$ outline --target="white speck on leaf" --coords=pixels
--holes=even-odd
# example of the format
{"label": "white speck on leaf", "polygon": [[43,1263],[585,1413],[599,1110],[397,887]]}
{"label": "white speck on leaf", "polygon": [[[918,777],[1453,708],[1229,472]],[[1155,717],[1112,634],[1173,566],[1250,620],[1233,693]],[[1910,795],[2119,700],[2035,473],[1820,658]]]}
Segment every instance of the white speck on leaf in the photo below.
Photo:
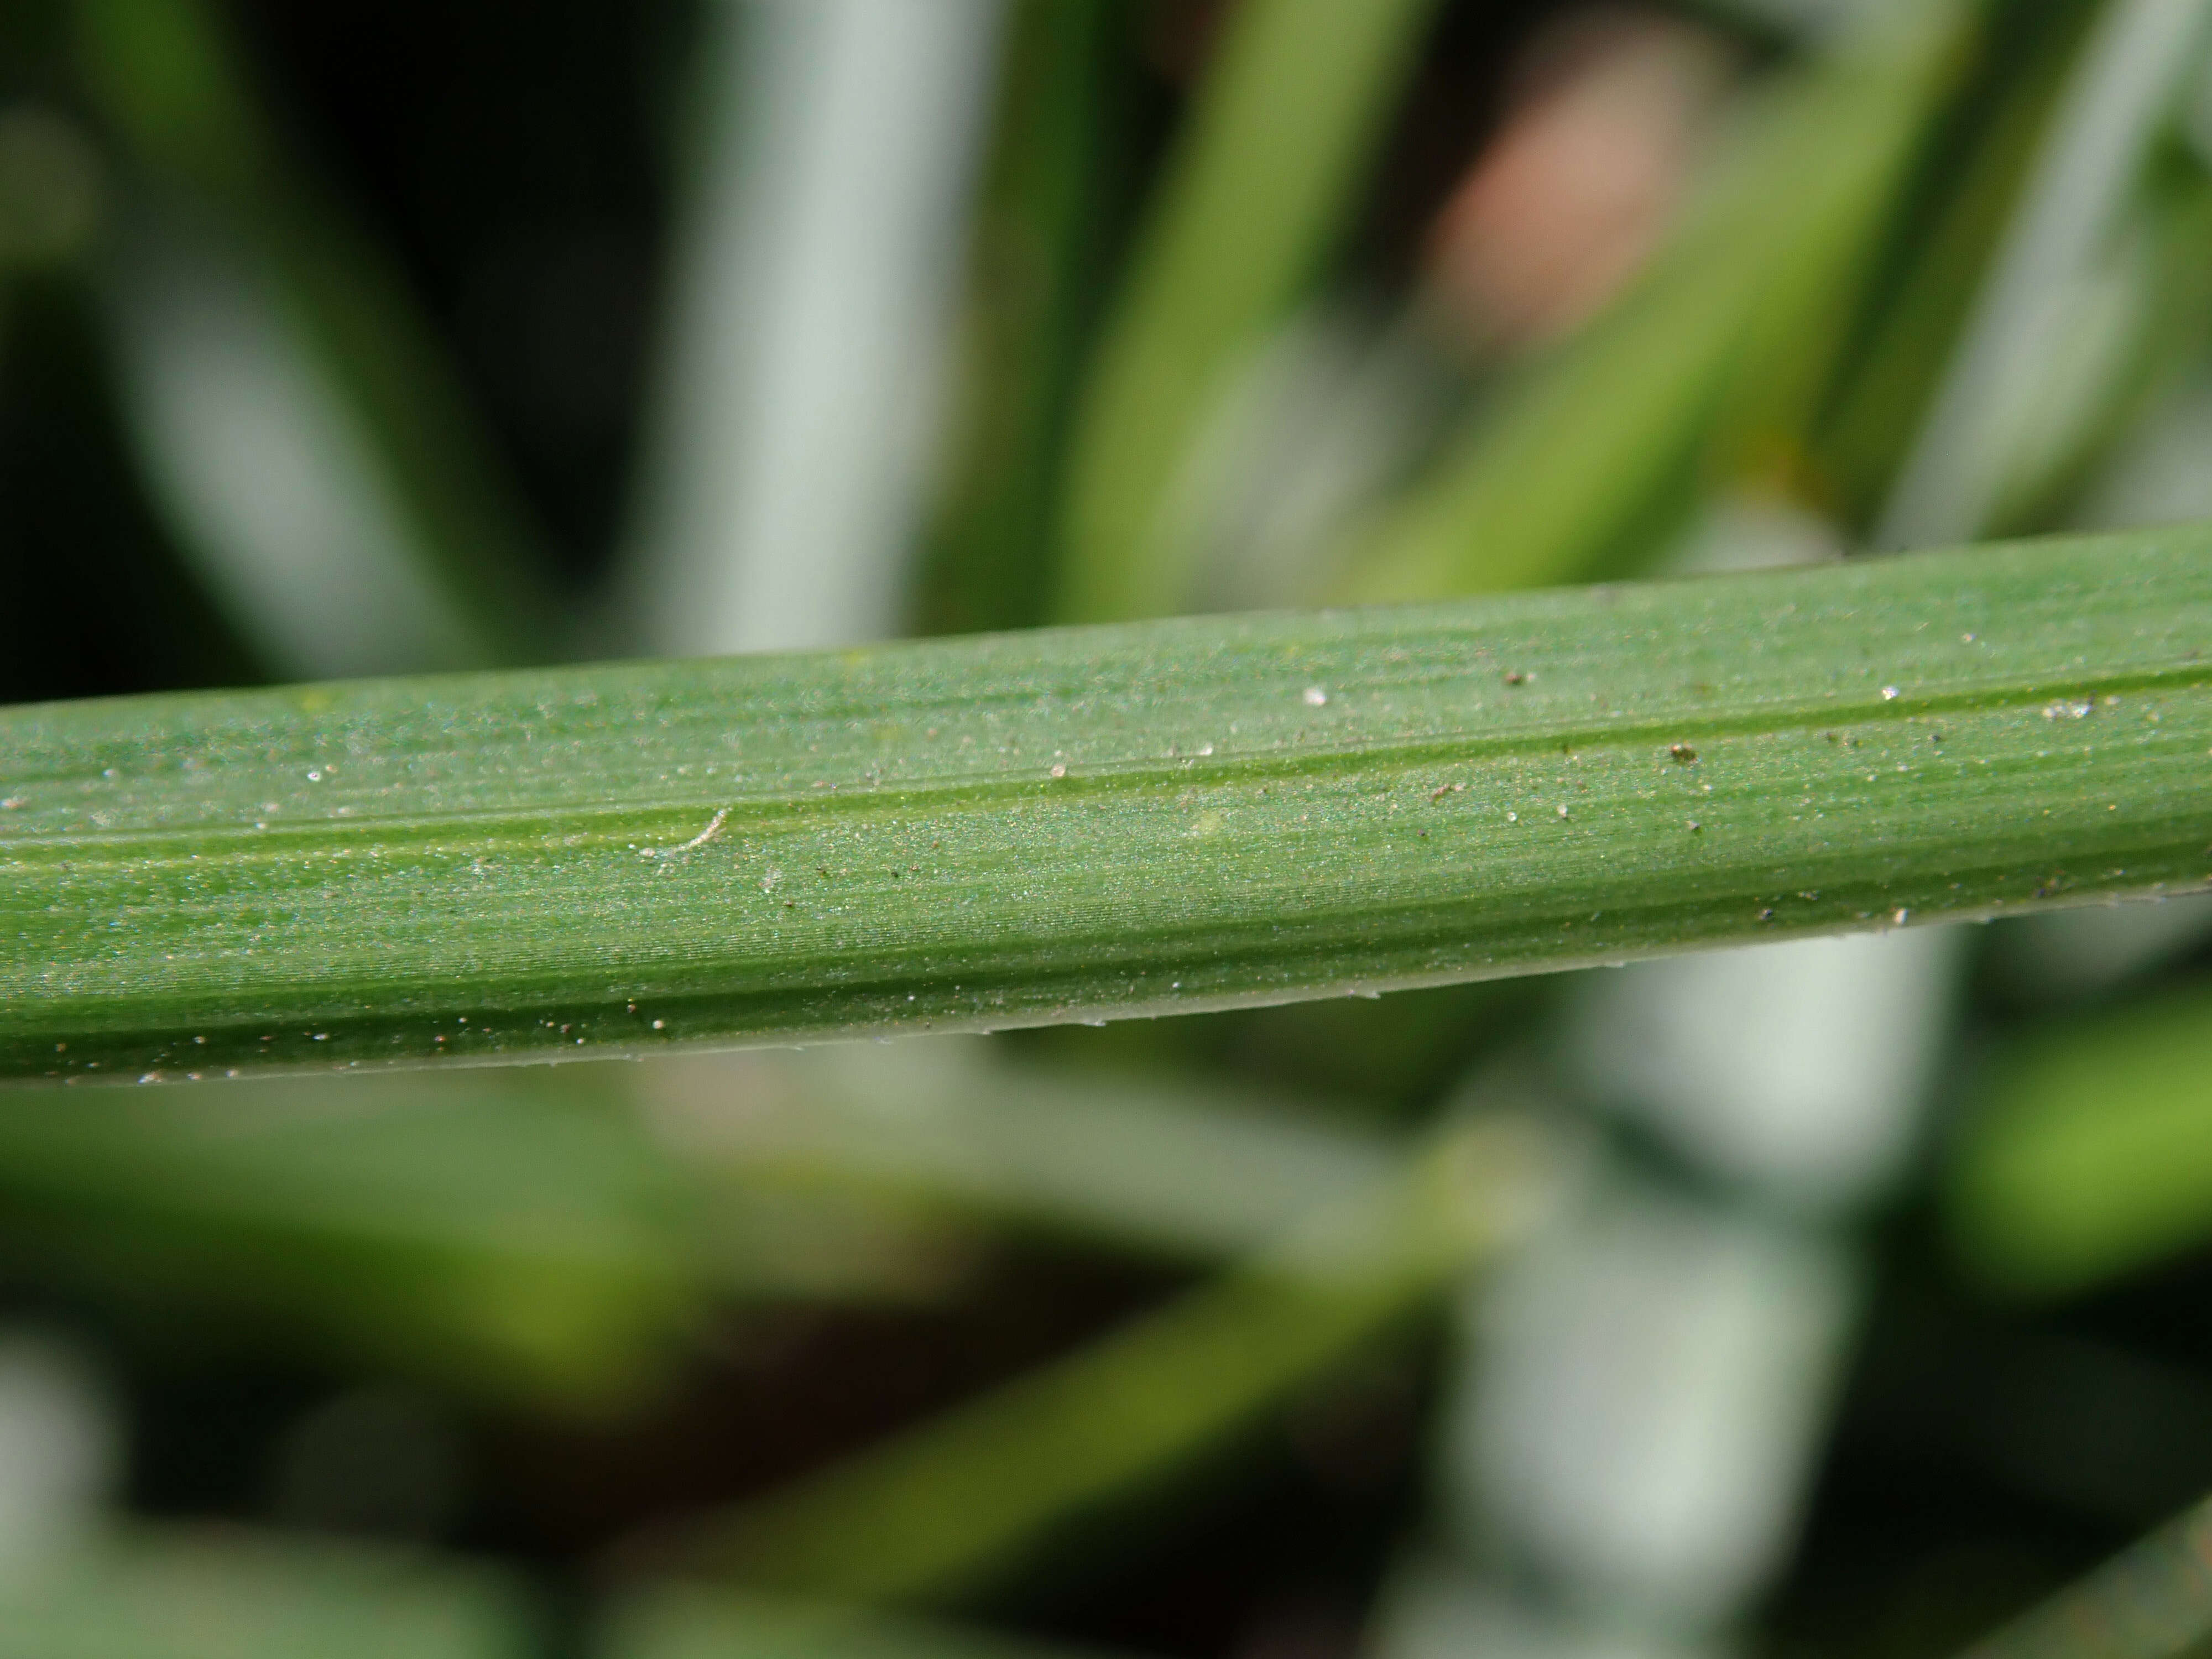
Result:
{"label": "white speck on leaf", "polygon": [[1325,689],[1317,685],[1306,687],[1303,694],[1303,700],[1307,705],[1316,708],[1325,706],[1328,701],[1328,694]]}
{"label": "white speck on leaf", "polygon": [[717,810],[703,830],[687,842],[672,848],[640,849],[643,857],[664,859],[694,850],[706,844],[718,836],[727,818],[729,809],[725,807]]}

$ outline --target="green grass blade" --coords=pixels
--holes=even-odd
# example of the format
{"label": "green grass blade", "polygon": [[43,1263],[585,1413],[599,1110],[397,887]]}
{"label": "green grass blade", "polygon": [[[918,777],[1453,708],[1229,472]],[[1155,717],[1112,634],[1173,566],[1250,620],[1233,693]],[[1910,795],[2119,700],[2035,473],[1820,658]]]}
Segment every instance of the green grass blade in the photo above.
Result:
{"label": "green grass blade", "polygon": [[484,661],[527,661],[556,655],[565,626],[545,592],[538,539],[450,364],[387,252],[309,180],[253,88],[225,21],[199,0],[149,8],[110,0],[79,0],[74,9],[77,60],[90,98],[144,174],[217,214],[227,229],[264,264],[307,341],[365,431],[419,539],[432,575],[459,603],[481,641]]}
{"label": "green grass blade", "polygon": [[1967,1649],[1960,1659],[2171,1659],[2199,1650],[2212,1628],[2212,1505],[2210,1499],[2197,1504],[2021,1618]]}
{"label": "green grass blade", "polygon": [[1952,1170],[1948,1207],[1960,1253],[1983,1279],[2018,1293],[2050,1294],[2077,1291],[2179,1254],[2212,1237],[2212,1000],[2202,989],[2044,1031],[2002,1054],[1990,1069]]}
{"label": "green grass blade", "polygon": [[1735,143],[1729,167],[1644,278],[1611,308],[1474,415],[1426,479],[1360,537],[1340,591],[1350,599],[1398,600],[1537,585],[1619,570],[1650,552],[1694,497],[1703,463],[1735,464],[1742,449],[1775,442],[1769,428],[1808,415],[1918,141],[1951,82],[1963,34],[1964,8],[1945,5],[1883,18],[1878,29],[1769,89]]}
{"label": "green grass blade", "polygon": [[1303,1215],[1369,1186],[1404,1155],[1398,1139],[1322,1119],[1306,1102],[1140,1079],[1087,1079],[1063,1068],[1003,1064],[995,1049],[968,1040],[896,1044],[844,1044],[803,1054],[763,1052],[658,1066],[642,1071],[638,1087],[663,1138],[701,1171],[724,1171],[751,1188],[781,1181],[807,1190],[854,1190],[1171,1260],[1206,1263],[1245,1254],[1279,1237]]}
{"label": "green grass blade", "polygon": [[1500,1117],[1456,1126],[1391,1178],[1310,1218],[1296,1233],[1238,1268],[1083,1349],[687,1534],[678,1552],[689,1567],[774,1589],[859,1601],[943,1601],[972,1594],[1065,1538],[1065,1532],[1222,1442],[1400,1320],[1523,1229],[1552,1182],[1555,1154],[1523,1121]]}
{"label": "green grass blade", "polygon": [[2005,454],[1990,441],[2007,409],[2023,398],[2022,366],[2032,371],[2065,325],[2053,325],[2057,307],[2078,311],[2077,281],[2122,218],[2165,116],[2194,64],[2211,8],[2200,0],[2113,0],[2081,49],[2018,207],[1875,533],[1878,543],[1897,546],[1984,534],[2003,491]]}
{"label": "green grass blade", "polygon": [[986,1627],[890,1615],[844,1605],[790,1601],[688,1585],[656,1585],[616,1598],[602,1616],[591,1659],[1104,1659],[1100,1650],[1073,1648],[1010,1636]]}
{"label": "green grass blade", "polygon": [[1108,620],[1170,613],[1185,608],[1188,594],[1165,520],[1182,465],[1223,390],[1224,375],[1291,303],[1348,216],[1357,178],[1431,10],[1433,0],[1256,0],[1234,13],[1131,271],[1127,289],[1100,351],[1079,422],[1065,530],[1063,589],[1056,614],[1067,620]]}
{"label": "green grass blade", "polygon": [[924,576],[914,598],[919,632],[942,634],[1035,625],[1047,619],[1052,571],[1038,552],[1050,544],[1066,471],[1065,452],[1097,312],[1118,157],[1111,117],[1125,98],[1127,13],[1113,0],[1029,0],[1012,9],[996,134],[969,246],[957,410],[943,498],[928,537]]}
{"label": "green grass blade", "polygon": [[704,1200],[599,1082],[572,1071],[576,1087],[519,1073],[365,1080],[337,1101],[325,1081],[140,1093],[110,1091],[90,1101],[20,1095],[0,1116],[0,1252],[76,1289],[161,1320],[188,1306],[197,1319],[272,1335],[278,1344],[535,1407],[587,1414],[631,1406],[662,1384],[705,1298],[695,1238]]}
{"label": "green grass blade", "polygon": [[1170,1012],[1530,972],[1686,948],[2194,886],[2212,876],[2212,526],[1984,548],[1814,568],[1362,611],[1199,619],[888,646],[867,651],[525,672],[25,707],[0,713],[0,1075],[144,1075],[478,1057],[543,1057],[902,1030],[982,1028]]}
{"label": "green grass blade", "polygon": [[1902,465],[1995,250],[2002,237],[2088,21],[2080,8],[2039,9],[2026,15],[2015,7],[2008,28],[1985,41],[1978,72],[1931,137],[1932,174],[1890,231],[1891,257],[1875,283],[1862,332],[1847,344],[1849,368],[1808,436],[1809,465],[1819,494],[1840,521],[1863,535]]}
{"label": "green grass blade", "polygon": [[406,1654],[412,1659],[521,1659],[538,1650],[542,1616],[518,1583],[507,1574],[389,1547],[286,1540],[275,1534],[174,1528],[131,1529],[0,1582],[0,1659],[358,1659]]}

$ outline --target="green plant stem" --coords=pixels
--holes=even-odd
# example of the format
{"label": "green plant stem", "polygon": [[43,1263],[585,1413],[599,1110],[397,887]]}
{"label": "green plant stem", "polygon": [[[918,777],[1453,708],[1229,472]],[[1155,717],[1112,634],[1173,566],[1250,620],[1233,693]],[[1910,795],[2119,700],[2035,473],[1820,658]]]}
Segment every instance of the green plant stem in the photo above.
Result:
{"label": "green plant stem", "polygon": [[541,1058],[922,1029],[974,1029],[1181,1011],[1545,970],[1692,947],[2197,887],[2212,875],[2212,527],[2032,543],[1814,568],[1358,611],[1199,619],[888,646],[867,651],[456,676],[22,707],[0,714],[0,1076],[162,1075],[477,1057]]}

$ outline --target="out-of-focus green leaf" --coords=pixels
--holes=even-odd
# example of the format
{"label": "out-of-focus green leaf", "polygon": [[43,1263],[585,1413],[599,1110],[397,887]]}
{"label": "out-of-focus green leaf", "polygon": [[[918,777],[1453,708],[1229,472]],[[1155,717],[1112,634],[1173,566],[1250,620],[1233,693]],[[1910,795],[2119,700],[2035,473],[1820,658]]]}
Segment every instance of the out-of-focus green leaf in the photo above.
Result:
{"label": "out-of-focus green leaf", "polygon": [[1960,1659],[2173,1659],[2200,1650],[2212,1630],[2212,1500],[2196,1505],[2017,1620],[1967,1648]]}
{"label": "out-of-focus green leaf", "polygon": [[1526,1225],[1552,1182],[1554,1152],[1526,1121],[1499,1117],[1455,1127],[1404,1172],[1313,1218],[1283,1243],[1223,1277],[1079,1351],[772,1495],[687,1531],[672,1549],[688,1569],[773,1588],[860,1601],[939,1601],[972,1592],[1066,1539],[1068,1531],[1215,1448],[1413,1310]]}
{"label": "out-of-focus green leaf", "polygon": [[1291,303],[1348,219],[1362,170],[1434,0],[1250,0],[1231,13],[1204,88],[1170,167],[1115,315],[1093,367],[1079,423],[1062,546],[1062,589],[1056,613],[1066,621],[1107,620],[1172,613],[1188,603],[1188,580],[1168,526],[1182,471],[1233,368]]}
{"label": "out-of-focus green leaf", "polygon": [[2086,1287],[2172,1255],[2212,1237],[2212,999],[2201,989],[2022,1038],[1994,1060],[1950,1172],[1949,1211],[1957,1247],[1977,1273],[2006,1287],[2039,1294]]}
{"label": "out-of-focus green leaf", "polygon": [[848,1045],[798,1054],[764,1053],[655,1066],[639,1080],[661,1133],[695,1168],[728,1171],[754,1189],[769,1181],[878,1190],[896,1198],[1179,1259],[1206,1261],[1244,1254],[1279,1237],[1304,1215],[1364,1188],[1394,1165],[1401,1151],[1388,1138],[1325,1124],[1295,1103],[1179,1082],[1090,1079],[1060,1069],[994,1063],[994,1051],[970,1039]]}
{"label": "out-of-focus green leaf", "polygon": [[1863,334],[1847,342],[1845,370],[1808,436],[1812,487],[1828,510],[1856,532],[1869,530],[1911,445],[2029,168],[2093,9],[2077,5],[2015,7],[2008,9],[2006,29],[1985,33],[1978,55],[1977,87],[1936,127],[1917,204],[1905,204],[1892,231],[1887,269],[1874,285]]}
{"label": "out-of-focus green leaf", "polygon": [[2212,336],[2212,180],[2193,162],[2158,168],[2146,208],[2104,281],[2120,289],[2114,299],[2124,307],[2115,337],[2102,359],[2048,392],[2049,416],[2037,442],[2015,456],[1992,516],[1994,528],[2022,528],[2060,522],[2164,396],[2204,360],[2208,338]]}
{"label": "out-of-focus green leaf", "polygon": [[0,712],[0,1075],[141,1077],[640,1050],[682,1043],[1057,1023],[1505,975],[1728,942],[1922,921],[2202,884],[2212,817],[2212,531],[2199,527],[1397,610],[1179,621],[890,646],[861,652],[584,668],[25,707]]}
{"label": "out-of-focus green leaf", "polygon": [[[2004,493],[2023,409],[2031,416],[2047,358],[2063,356],[2069,337],[2094,329],[2081,291],[2125,216],[2153,143],[2198,52],[2212,9],[2199,0],[2111,0],[2084,40],[2001,244],[1877,527],[1877,538],[1891,547],[1959,539],[1986,533]],[[2097,399],[2095,387],[2060,386],[2051,389],[2061,406]]]}
{"label": "out-of-focus green leaf", "polygon": [[592,1659],[1067,1659],[1084,1651],[1018,1639],[980,1627],[895,1616],[839,1604],[797,1601],[691,1586],[665,1585],[618,1596],[604,1617]]}
{"label": "out-of-focus green leaf", "polygon": [[100,112],[145,176],[212,213],[264,265],[289,306],[295,323],[367,433],[439,582],[462,605],[489,661],[525,661],[556,654],[559,628],[546,597],[536,537],[453,371],[386,252],[309,181],[270,113],[256,100],[236,43],[204,0],[147,6],[131,0],[76,0],[76,48],[84,82]]}
{"label": "out-of-focus green leaf", "polygon": [[356,1079],[351,1086],[264,1084],[76,1098],[18,1095],[0,1109],[0,1257],[124,1299],[161,1319],[218,1310],[261,1322],[293,1343],[474,1392],[568,1411],[620,1407],[658,1383],[698,1315],[708,1271],[697,1242],[699,1195],[609,1094],[581,1073],[549,1088],[543,1075],[479,1073],[471,1079]]}
{"label": "out-of-focus green leaf", "polygon": [[1047,611],[1052,570],[1044,553],[1052,542],[1081,367],[1097,305],[1110,149],[1109,113],[1118,66],[1113,51],[1125,19],[1113,0],[1025,0],[1015,15],[990,165],[973,235],[963,324],[964,355],[950,480],[934,525],[917,605],[923,632],[954,634],[1036,624]]}
{"label": "out-of-focus green leaf", "polygon": [[501,1575],[411,1555],[354,1547],[310,1544],[210,1529],[202,1532],[132,1532],[100,1542],[64,1559],[44,1564],[33,1578],[0,1583],[0,1659],[525,1659],[539,1650],[532,1612],[515,1586]]}
{"label": "out-of-focus green leaf", "polygon": [[1648,273],[1599,319],[1494,395],[1447,449],[1427,479],[1356,539],[1340,591],[1356,600],[1397,599],[1587,578],[1647,554],[1694,493],[1702,465],[1732,465],[1809,415],[1918,143],[1954,76],[1969,31],[1963,5],[1880,8],[1872,25],[1764,90],[1733,137],[1720,174]]}
{"label": "out-of-focus green leaf", "polygon": [[95,237],[104,215],[106,184],[101,160],[79,125],[57,111],[20,98],[0,112],[0,282],[26,271],[64,265],[80,258]]}

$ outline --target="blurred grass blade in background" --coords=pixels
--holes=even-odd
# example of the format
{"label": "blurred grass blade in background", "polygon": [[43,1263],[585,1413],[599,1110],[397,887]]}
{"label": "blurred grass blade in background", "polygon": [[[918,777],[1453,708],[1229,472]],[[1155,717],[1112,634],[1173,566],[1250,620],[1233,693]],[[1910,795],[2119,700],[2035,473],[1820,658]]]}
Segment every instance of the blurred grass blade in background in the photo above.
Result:
{"label": "blurred grass blade in background", "polygon": [[1832,567],[1393,610],[1171,622],[782,656],[34,706],[0,713],[0,1074],[150,1076],[646,1048],[676,1043],[1054,1023],[1529,972],[1706,945],[2198,886],[2210,874],[2212,530],[2002,545]]}
{"label": "blurred grass blade in background", "polygon": [[1279,1236],[1308,1212],[1369,1187],[1402,1155],[1395,1139],[1328,1121],[1304,1103],[1171,1079],[1088,1079],[1058,1067],[1009,1065],[979,1042],[950,1039],[666,1062],[642,1073],[636,1088],[662,1138],[689,1165],[748,1181],[859,1188],[1054,1236],[1090,1240],[1173,1261],[1210,1262],[1249,1252]]}
{"label": "blurred grass blade in background", "polygon": [[1921,427],[1953,346],[2035,161],[2094,9],[2063,5],[2007,10],[2008,28],[1983,34],[1978,66],[1937,116],[1916,184],[1898,203],[1884,250],[1834,387],[1808,434],[1809,487],[1840,525],[1862,538],[1875,521]]}
{"label": "blurred grass blade in background", "polygon": [[203,584],[272,672],[290,678],[477,667],[503,655],[428,568],[413,526],[348,403],[296,337],[282,302],[207,225],[139,203],[106,287],[107,331],[141,462]]}
{"label": "blurred grass blade in background", "polygon": [[2212,1631],[2212,1499],[2201,1503],[2014,1621],[1966,1649],[1959,1659],[2172,1659],[2199,1650]]}
{"label": "blurred grass blade in background", "polygon": [[893,1615],[846,1605],[799,1601],[687,1585],[668,1585],[630,1592],[616,1599],[603,1618],[590,1659],[1104,1659],[1093,1649],[1077,1650],[1008,1636],[985,1627]]}
{"label": "blurred grass blade in background", "polygon": [[2033,400],[2021,380],[2036,374],[2067,331],[2082,327],[2081,282],[2105,247],[2127,206],[2151,143],[2185,76],[2198,62],[2210,7],[2202,0],[2116,0],[2106,8],[2081,52],[2024,194],[1875,536],[1880,544],[1894,547],[1966,538],[1983,532],[2003,491],[2011,412]]}
{"label": "blurred grass blade in background", "polygon": [[909,598],[919,632],[963,633],[1035,625],[1046,619],[1055,572],[1050,558],[1067,468],[1066,452],[1109,266],[1106,222],[1125,163],[1111,118],[1127,100],[1127,10],[1115,0],[1014,0],[994,138],[972,230],[944,476],[923,567]]}
{"label": "blurred grass blade in background", "polygon": [[[279,575],[236,580],[240,563],[307,556],[293,541],[355,511],[356,470],[366,470],[405,527],[405,547],[424,564],[419,574],[457,614],[477,661],[528,661],[558,655],[563,632],[538,537],[435,337],[386,254],[311,182],[270,112],[258,104],[225,20],[199,0],[145,7],[126,0],[77,0],[70,10],[82,80],[97,109],[151,185],[151,235],[161,236],[162,214],[198,221],[196,234],[223,246],[214,264],[243,270],[228,294],[201,289],[165,261],[191,257],[185,249],[166,250],[148,267],[118,271],[120,361],[157,450],[155,474],[196,471],[175,483],[188,544],[228,535],[226,596],[240,603],[246,630],[266,640],[281,664],[327,647],[331,618],[303,615]],[[263,465],[290,468],[283,483],[302,519],[257,525],[240,520],[252,503],[237,475],[256,453]],[[311,411],[299,456],[269,451],[258,422],[283,422],[279,394]],[[436,615],[377,642],[389,652],[452,650],[450,622]],[[213,304],[200,329],[246,308],[261,311],[227,362],[222,327],[195,341],[189,307]],[[353,533],[360,551],[385,555],[373,518]],[[249,422],[229,435],[193,434],[193,419]],[[315,446],[361,444],[363,453],[335,460]],[[272,329],[289,337],[290,353],[270,341]],[[327,398],[343,410],[314,410]]]}
{"label": "blurred grass blade in background", "polygon": [[505,1575],[392,1550],[219,1532],[143,1529],[103,1540],[27,1582],[0,1584],[0,1659],[525,1659],[541,1651],[531,1607]]}
{"label": "blurred grass blade in background", "polygon": [[1522,1237],[1564,1173],[1559,1146],[1526,1120],[1492,1115],[1447,1127],[1402,1170],[1304,1220],[1290,1237],[1218,1279],[1091,1344],[769,1496],[643,1548],[645,1560],[672,1556],[691,1571],[838,1599],[941,1601],[972,1595],[1071,1540],[1071,1529],[1225,1444],[1267,1411],[1390,1328],[1476,1262]]}
{"label": "blurred grass blade in background", "polygon": [[710,102],[661,348],[661,386],[628,578],[644,648],[674,654],[828,646],[878,638],[896,630],[920,514],[952,285],[1003,9],[1000,0],[945,0],[885,8],[866,0],[759,0],[714,8],[709,27]]}
{"label": "blurred grass blade in background", "polygon": [[146,1097],[111,1095],[92,1103],[25,1097],[0,1116],[0,1256],[157,1325],[189,1304],[203,1329],[258,1329],[295,1352],[329,1356],[541,1411],[598,1414],[634,1407],[660,1386],[701,1312],[711,1272],[697,1241],[705,1196],[635,1124],[605,1080],[580,1073],[556,1080],[519,1074],[358,1081],[338,1094],[326,1083],[175,1091],[153,1111]]}
{"label": "blurred grass blade in background", "polygon": [[2212,1237],[2212,998],[2201,987],[2019,1037],[1995,1055],[1954,1158],[1948,1197],[1954,1239],[1970,1268],[2002,1290],[2042,1296],[2076,1292],[2178,1255]]}
{"label": "blurred grass blade in background", "polygon": [[1195,107],[1177,143],[1090,375],[1077,428],[1061,541],[1061,592],[1054,615],[1065,621],[1113,620],[1174,613],[1188,606],[1191,575],[1169,526],[1182,467],[1241,358],[1261,346],[1353,215],[1362,173],[1435,0],[1249,0],[1229,13]]}
{"label": "blurred grass blade in background", "polygon": [[1759,434],[1739,428],[1800,407],[1825,375],[1919,143],[1954,79],[1974,12],[1965,5],[1875,6],[1842,39],[1753,95],[1714,179],[1649,271],[1597,319],[1509,380],[1477,410],[1423,480],[1354,538],[1339,591],[1355,600],[1403,599],[1583,580],[1644,562],[1694,503],[1703,459],[1714,453],[1732,463]]}

